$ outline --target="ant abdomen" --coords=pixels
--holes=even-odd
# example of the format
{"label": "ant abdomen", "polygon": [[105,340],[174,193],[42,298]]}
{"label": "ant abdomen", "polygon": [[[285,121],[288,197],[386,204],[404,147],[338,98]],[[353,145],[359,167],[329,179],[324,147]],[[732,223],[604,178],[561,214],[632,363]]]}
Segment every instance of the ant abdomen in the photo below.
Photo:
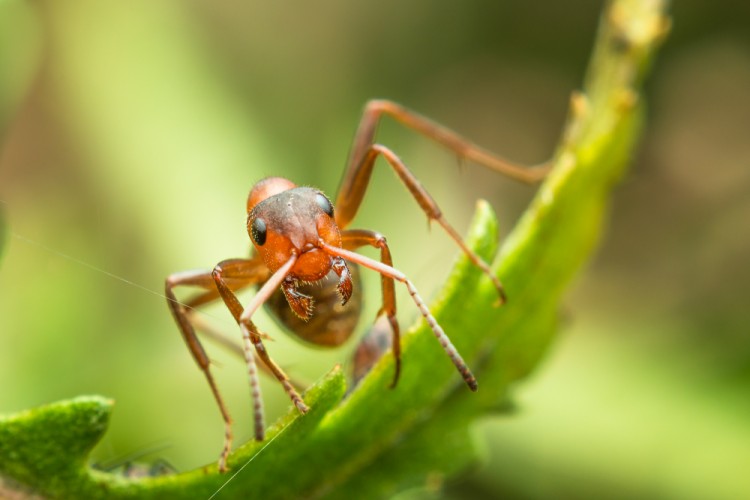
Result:
{"label": "ant abdomen", "polygon": [[[342,299],[338,289],[340,278],[332,269],[325,277],[317,282],[300,284],[297,289],[300,293],[313,297],[314,313],[307,322],[295,314],[290,307],[282,291],[278,290],[270,296],[265,305],[277,322],[287,330],[306,342],[319,346],[339,346],[349,339],[354,332],[360,317],[363,303],[362,293],[353,294],[345,305],[341,305]],[[352,280],[359,283],[360,271],[358,264],[350,263],[348,267]]]}

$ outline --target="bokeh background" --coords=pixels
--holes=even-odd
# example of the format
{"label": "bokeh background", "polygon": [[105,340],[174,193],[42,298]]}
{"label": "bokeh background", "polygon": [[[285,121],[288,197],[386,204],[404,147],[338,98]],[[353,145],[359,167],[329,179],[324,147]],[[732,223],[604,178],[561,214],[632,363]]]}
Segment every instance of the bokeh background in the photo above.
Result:
{"label": "bokeh background", "polygon": [[[543,162],[552,152],[562,125],[570,92],[580,86],[602,2],[416,1],[279,3],[234,1],[30,2],[0,1],[0,207],[9,225],[0,267],[0,412],[10,412],[85,393],[109,395],[118,401],[110,430],[94,456],[102,464],[133,454],[163,458],[182,471],[214,460],[222,442],[222,424],[205,381],[183,344],[161,295],[164,277],[178,270],[212,267],[219,260],[248,253],[244,206],[249,187],[265,175],[280,175],[335,193],[363,104],[373,96],[393,99],[449,125],[482,145],[523,163]],[[615,193],[610,225],[600,251],[569,292],[560,339],[536,375],[516,388],[517,411],[512,415],[488,417],[475,426],[484,461],[472,471],[445,484],[443,497],[750,498],[750,79],[750,4],[741,1],[705,2],[685,0],[673,6],[674,27],[648,81],[649,122],[631,172]],[[459,229],[466,227],[476,198],[490,199],[507,231],[534,192],[473,165],[459,173],[454,157],[413,133],[386,122],[379,137],[405,159]],[[445,276],[456,249],[440,230],[428,231],[422,214],[390,172],[378,170],[356,224],[388,234],[396,262],[428,296]],[[263,315],[258,321],[275,337],[270,353],[297,378],[313,380],[337,362],[347,362],[354,343],[329,352],[299,345]],[[250,402],[241,361],[210,346],[220,384],[235,418],[238,443],[250,438]],[[288,402],[275,381],[263,383],[271,418],[285,410]],[[233,335],[237,329],[221,307],[212,307],[207,319]],[[366,276],[367,319],[377,311],[377,277]],[[406,302],[399,315],[406,325],[416,314]]]}

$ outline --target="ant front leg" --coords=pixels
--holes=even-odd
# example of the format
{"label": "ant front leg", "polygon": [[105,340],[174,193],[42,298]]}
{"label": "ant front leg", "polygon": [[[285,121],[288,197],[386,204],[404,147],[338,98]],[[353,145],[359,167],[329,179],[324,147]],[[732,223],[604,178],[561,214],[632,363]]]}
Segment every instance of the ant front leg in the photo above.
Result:
{"label": "ant front leg", "polygon": [[252,314],[260,307],[281,284],[296,260],[295,254],[286,263],[270,277],[257,293],[245,310],[236,296],[227,284],[227,280],[232,278],[232,268],[220,262],[214,269],[212,275],[217,288],[222,299],[241,328],[253,396],[255,415],[255,434],[257,440],[262,440],[264,436],[264,420],[262,403],[253,354],[253,349],[282,385],[292,401],[300,412],[304,414],[309,410],[285,373],[270,357],[262,341],[263,336],[251,319]]}
{"label": "ant front leg", "polygon": [[[216,290],[211,272],[203,271],[188,271],[170,275],[166,280],[165,289],[168,305],[179,328],[185,342],[199,367],[204,373],[222,415],[225,425],[225,435],[224,446],[219,461],[219,470],[223,472],[227,470],[226,461],[231,449],[232,440],[231,417],[216,384],[210,369],[210,361],[195,332],[189,313],[195,306],[208,302],[216,297]],[[236,271],[235,277],[230,283],[233,288],[238,289],[262,281],[267,274],[260,267],[263,263],[258,259],[238,259],[231,262]],[[174,293],[174,288],[179,286],[189,286],[202,288],[207,291],[185,304],[179,302]]]}
{"label": "ant front leg", "polygon": [[346,249],[332,246],[321,240],[317,245],[331,256],[344,258],[348,261],[362,265],[392,279],[404,283],[410,295],[439,342],[450,359],[463,378],[468,387],[473,391],[477,391],[477,380],[457,350],[434,317],[410,280],[400,271],[390,266]]}
{"label": "ant front leg", "polygon": [[[400,329],[396,316],[395,284],[392,277],[381,274],[382,305],[377,316],[385,315],[390,325],[392,334],[392,347],[395,364],[395,370],[391,388],[395,387],[399,379],[401,368]],[[366,230],[347,230],[342,232],[342,246],[348,250],[355,250],[363,246],[368,245],[380,249],[381,257],[380,261],[389,267],[393,267],[392,257],[385,237],[377,232]]]}

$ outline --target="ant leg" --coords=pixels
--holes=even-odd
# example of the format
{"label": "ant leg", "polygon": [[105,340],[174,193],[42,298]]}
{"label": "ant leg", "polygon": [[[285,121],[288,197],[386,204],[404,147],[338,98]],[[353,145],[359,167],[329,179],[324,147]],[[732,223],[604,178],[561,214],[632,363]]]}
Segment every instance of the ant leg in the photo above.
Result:
{"label": "ant leg", "polygon": [[[242,332],[246,358],[249,370],[255,366],[252,350],[254,348],[260,358],[282,385],[292,401],[300,412],[304,414],[309,410],[285,373],[270,357],[262,341],[262,335],[250,318],[252,314],[271,294],[279,285],[296,260],[295,255],[274,274],[260,289],[247,309],[243,308],[236,296],[228,286],[225,280],[232,277],[231,269],[226,267],[224,262],[220,263],[213,269],[212,276],[221,297],[237,322],[240,326]],[[264,435],[263,412],[257,376],[251,383],[255,406],[255,423],[256,439],[262,440]]]}
{"label": "ant leg", "polygon": [[[466,245],[458,232],[448,223],[438,205],[400,158],[388,148],[379,144],[375,144],[370,146],[358,170],[358,179],[352,186],[356,191],[342,191],[339,195],[336,216],[336,221],[342,228],[355,215],[351,211],[357,209],[362,198],[378,155],[382,155],[400,178],[430,220],[436,220],[467,256],[475,266],[479,267],[492,281],[498,293],[501,303],[506,302],[506,296],[502,285],[499,279],[491,270],[488,264],[477,255]],[[351,200],[356,200],[356,205],[351,205]],[[344,204],[343,211],[340,204]]]}
{"label": "ant leg", "polygon": [[393,267],[345,249],[331,246],[321,239],[317,245],[330,255],[341,257],[349,261],[362,265],[390,278],[405,284],[411,296],[439,342],[468,386],[473,391],[477,391],[477,381],[465,362],[430,311],[412,283],[404,274]]}
{"label": "ant leg", "polygon": [[337,210],[345,213],[337,215],[337,222],[340,227],[346,227],[357,211],[362,199],[371,174],[371,166],[366,165],[366,158],[371,147],[375,142],[376,131],[382,116],[387,115],[403,125],[420,133],[456,153],[461,160],[468,160],[496,171],[518,181],[531,184],[541,181],[550,169],[548,163],[530,167],[524,167],[505,160],[493,153],[478,146],[451,130],[419,114],[388,100],[372,100],[367,103],[355,136],[345,175],[339,188],[336,204]]}
{"label": "ant leg", "polygon": [[[401,367],[400,332],[400,328],[396,318],[396,307],[394,279],[381,273],[382,306],[378,313],[378,317],[385,314],[391,327],[392,335],[392,348],[395,364],[394,378],[391,383],[391,388],[395,387],[399,379]],[[391,254],[385,237],[379,233],[367,230],[347,230],[342,232],[342,246],[350,251],[362,246],[369,245],[380,249],[382,263],[388,266],[393,267]]]}
{"label": "ant leg", "polygon": [[[214,288],[211,272],[201,271],[188,271],[170,275],[165,281],[165,293],[170,310],[190,351],[199,367],[204,373],[222,415],[225,425],[225,437],[224,446],[219,461],[219,470],[223,472],[227,470],[226,461],[231,448],[232,438],[231,417],[216,384],[210,369],[210,361],[196,334],[188,314],[186,306],[177,300],[173,290],[176,286],[195,286],[207,289]],[[257,263],[252,260],[237,261],[243,263],[246,269],[253,270]],[[252,282],[252,273],[247,273],[243,276],[248,282]],[[199,297],[208,295],[204,294]]]}
{"label": "ant leg", "polygon": [[352,356],[352,373],[353,381],[352,386],[349,391],[353,390],[361,380],[367,374],[386,351],[392,347],[392,330],[386,318],[381,316],[371,327],[359,342]]}
{"label": "ant leg", "polygon": [[[206,337],[223,347],[228,351],[240,357],[244,360],[244,350],[234,339],[216,328],[211,324],[203,319],[197,308],[222,297],[221,296],[215,286],[213,278],[209,279],[212,288],[203,293],[183,302],[186,316],[195,329],[199,331],[201,335]],[[230,289],[235,293],[259,282],[265,281],[265,277],[259,279],[255,279],[251,281],[233,280],[225,280]],[[270,370],[261,363],[260,368],[271,374]]]}
{"label": "ant leg", "polygon": [[[232,338],[203,319],[201,315],[197,314],[197,307],[211,302],[221,297],[211,277],[210,282],[211,289],[184,302],[185,314],[188,320],[199,333],[222,347],[232,354],[245,360],[245,352],[243,347]],[[257,276],[253,276],[250,282],[248,278],[240,279],[234,279],[226,278],[225,281],[233,292],[237,292],[249,286],[254,285],[267,279],[269,272],[265,266],[258,270]],[[254,354],[257,367],[270,376],[275,376],[273,372],[258,356]],[[306,386],[300,380],[290,379],[292,384],[297,388]],[[270,339],[270,337],[261,333],[262,338]]]}

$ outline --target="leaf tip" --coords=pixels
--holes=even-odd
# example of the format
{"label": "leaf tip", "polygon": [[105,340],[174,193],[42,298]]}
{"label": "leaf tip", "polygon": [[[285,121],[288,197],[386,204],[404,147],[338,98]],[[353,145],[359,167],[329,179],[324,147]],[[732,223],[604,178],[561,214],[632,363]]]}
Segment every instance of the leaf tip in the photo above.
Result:
{"label": "leaf tip", "polygon": [[51,481],[66,471],[70,472],[81,466],[88,457],[89,453],[106,431],[114,402],[110,399],[99,396],[81,396],[76,398],[53,403],[11,415],[0,417],[0,472],[24,483],[36,485]]}

